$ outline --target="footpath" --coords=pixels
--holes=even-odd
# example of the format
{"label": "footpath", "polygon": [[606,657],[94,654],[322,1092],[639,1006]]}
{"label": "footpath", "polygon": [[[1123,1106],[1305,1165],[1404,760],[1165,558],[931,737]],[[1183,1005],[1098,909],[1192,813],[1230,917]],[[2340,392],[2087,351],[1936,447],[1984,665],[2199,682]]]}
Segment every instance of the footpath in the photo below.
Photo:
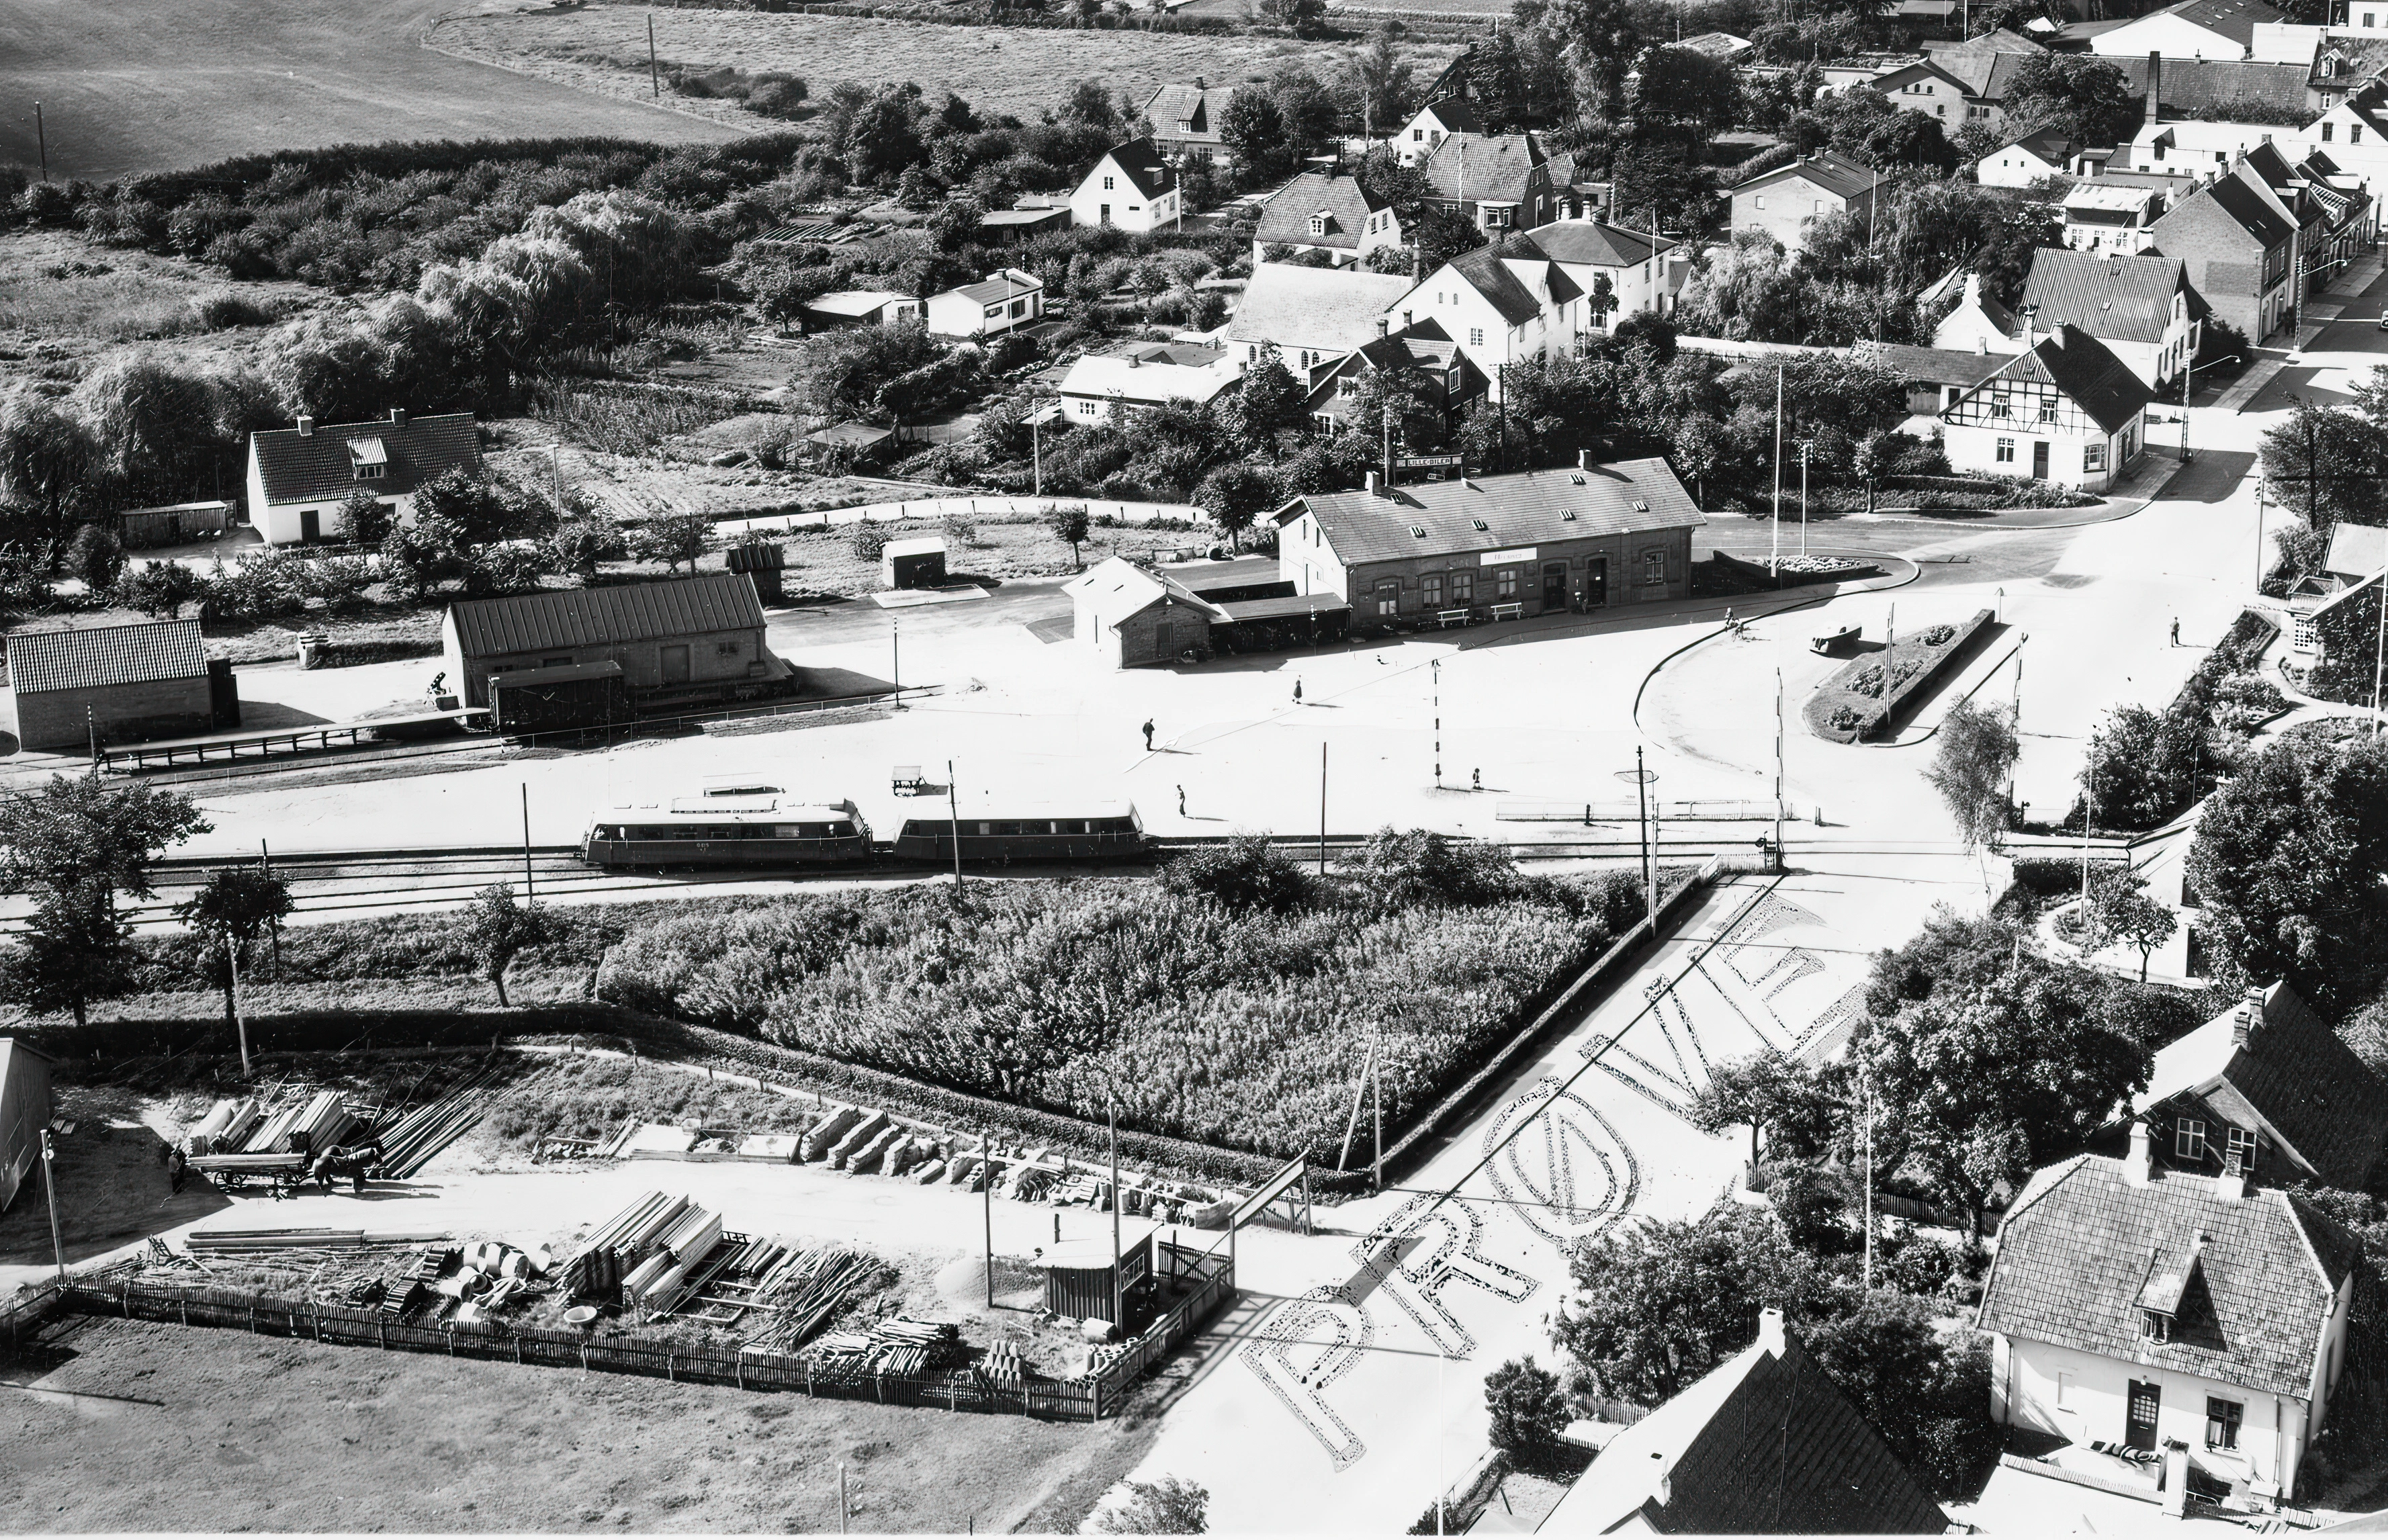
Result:
{"label": "footpath", "polygon": [[2308,299],[2304,308],[2305,322],[2289,349],[2255,348],[2255,360],[2215,403],[2218,409],[2232,412],[2242,412],[2295,357],[2314,346],[2325,329],[2339,320],[2349,302],[2359,297],[2388,270],[2388,259],[2376,255],[2359,259],[2320,295]]}

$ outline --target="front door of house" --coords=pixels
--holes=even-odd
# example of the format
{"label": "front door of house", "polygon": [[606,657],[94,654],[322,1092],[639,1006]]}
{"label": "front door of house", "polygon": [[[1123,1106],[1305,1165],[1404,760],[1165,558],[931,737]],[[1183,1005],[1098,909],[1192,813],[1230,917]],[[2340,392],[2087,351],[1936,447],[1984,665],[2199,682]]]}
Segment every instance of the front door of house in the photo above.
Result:
{"label": "front door of house", "polygon": [[1592,558],[1587,563],[1584,595],[1585,608],[1596,608],[1605,605],[1607,575],[1607,561],[1604,558]]}
{"label": "front door of house", "polygon": [[1544,612],[1565,611],[1567,604],[1567,566],[1562,562],[1546,564],[1543,571],[1543,607]]}
{"label": "front door of house", "polygon": [[2157,1382],[2128,1382],[2127,1411],[2126,1446],[2152,1452],[2156,1448],[2156,1432],[2162,1390]]}
{"label": "front door of house", "polygon": [[300,511],[300,536],[302,543],[312,544],[321,540],[321,515],[318,510],[311,508]]}
{"label": "front door of house", "polygon": [[2047,479],[2050,468],[2050,446],[2048,442],[2036,440],[2033,446],[2032,475],[2034,479]]}
{"label": "front door of house", "polygon": [[689,683],[692,675],[690,645],[685,644],[665,645],[661,650],[661,682],[665,687]]}

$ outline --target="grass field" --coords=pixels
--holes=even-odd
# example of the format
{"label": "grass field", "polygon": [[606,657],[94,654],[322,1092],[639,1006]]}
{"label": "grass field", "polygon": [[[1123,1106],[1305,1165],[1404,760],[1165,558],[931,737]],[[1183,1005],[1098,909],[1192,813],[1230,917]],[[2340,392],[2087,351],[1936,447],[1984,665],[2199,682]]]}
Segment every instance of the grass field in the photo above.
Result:
{"label": "grass field", "polygon": [[[811,84],[816,96],[836,81],[914,81],[933,95],[949,89],[984,113],[1012,113],[1031,121],[1075,79],[1097,79],[1141,101],[1162,82],[1202,76],[1214,84],[1264,75],[1291,63],[1329,78],[1354,45],[1277,38],[934,25],[855,18],[709,11],[656,12],[656,46],[661,57],[684,64],[794,71]],[[629,6],[599,6],[570,13],[486,16],[449,23],[440,29],[443,45],[593,92],[631,98],[647,91],[645,10]],[[1456,49],[1424,44],[1408,50],[1422,79],[1433,73]]]}
{"label": "grass field", "polygon": [[446,6],[432,0],[176,0],[175,4],[94,6],[65,0],[0,0],[0,93],[12,104],[0,117],[0,159],[34,167],[39,155],[31,102],[43,102],[52,176],[103,179],[268,150],[366,141],[598,134],[672,142],[723,140],[738,131],[630,101],[593,99],[551,82],[514,77],[421,46],[418,41]]}
{"label": "grass field", "polygon": [[1091,1426],[902,1408],[341,1346],[146,1322],[64,1318],[0,1378],[0,1440],[10,1451],[11,1480],[0,1485],[0,1528],[14,1532],[182,1531],[773,1533],[837,1531],[838,1467],[846,1466],[853,1528],[862,1532],[1067,1531],[1145,1439],[1136,1416]]}

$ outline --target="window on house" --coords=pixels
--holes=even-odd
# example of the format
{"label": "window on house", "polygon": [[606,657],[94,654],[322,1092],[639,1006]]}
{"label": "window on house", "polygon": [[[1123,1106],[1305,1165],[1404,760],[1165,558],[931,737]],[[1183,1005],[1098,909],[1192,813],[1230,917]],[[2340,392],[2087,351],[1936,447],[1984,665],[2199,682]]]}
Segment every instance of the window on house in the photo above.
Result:
{"label": "window on house", "polygon": [[2243,1404],[2213,1397],[2207,1397],[2205,1443],[2208,1449],[2234,1451],[2239,1447],[2239,1436],[2243,1416]]}
{"label": "window on house", "polygon": [[1468,335],[1470,346],[1480,347],[1484,345],[1484,334],[1480,328],[1471,328]]}
{"label": "window on house", "polygon": [[1996,461],[2002,463],[2013,462],[2015,457],[2014,441],[2012,437],[2001,437],[1997,439],[1995,455]]}
{"label": "window on house", "polygon": [[2077,1409],[2076,1403],[2076,1377],[2072,1372],[2060,1370],[2055,1374],[2056,1387],[2056,1409],[2063,1411],[2073,1411]]}
{"label": "window on house", "polygon": [[1103,191],[1114,191],[1114,178],[1107,175],[1103,180]]}
{"label": "window on house", "polygon": [[1420,578],[1422,606],[1430,609],[1441,609],[1443,601],[1443,576],[1440,574],[1427,574]]}
{"label": "window on house", "polygon": [[2098,472],[2105,469],[2105,446],[2102,444],[2086,445],[2083,451],[2083,467],[2086,472]]}
{"label": "window on house", "polygon": [[1993,417],[2004,418],[2011,415],[2011,404],[2004,397],[1994,397],[1990,403],[1990,412]]}
{"label": "window on house", "polygon": [[2143,1314],[2143,1335],[2152,1341],[2159,1344],[2169,1342],[2172,1324],[2172,1317],[2165,1312],[2147,1309]]}
{"label": "window on house", "polygon": [[2360,143],[2362,139],[2363,130],[2360,125],[2350,125],[2348,144],[2352,145]]}
{"label": "window on house", "polygon": [[357,480],[367,480],[381,479],[386,476],[387,469],[386,463],[360,463],[355,466],[355,475]]}
{"label": "window on house", "polygon": [[1383,579],[1376,585],[1374,594],[1379,616],[1391,616],[1398,612],[1400,586],[1398,579]]}
{"label": "window on house", "polygon": [[1666,580],[1666,554],[1661,549],[1643,552],[1643,582],[1646,585],[1662,585]]}
{"label": "window on house", "polygon": [[1092,400],[1081,400],[1078,404],[1079,414],[1090,417],[1097,415],[1097,403]]}
{"label": "window on house", "polygon": [[1505,600],[1514,599],[1517,592],[1517,572],[1515,568],[1495,569],[1494,577],[1494,593],[1496,598]]}
{"label": "window on house", "polygon": [[1413,128],[1413,142],[1423,142],[1425,138],[1425,129],[1421,128]]}
{"label": "window on house", "polygon": [[2320,124],[2320,140],[2324,143],[2330,143],[2333,141],[2335,125],[2326,120]]}
{"label": "window on house", "polygon": [[1461,571],[1453,573],[1450,579],[1451,595],[1454,604],[1467,604],[1472,602],[1474,595],[1474,573]]}
{"label": "window on house", "polygon": [[1762,210],[1766,208],[1766,201],[1763,195],[1754,196],[1753,203],[1756,209]]}
{"label": "window on house", "polygon": [[2255,1130],[2229,1127],[2226,1135],[2227,1159],[2242,1172],[2251,1169],[2255,1155],[2257,1138]]}
{"label": "window on house", "polygon": [[2206,1155],[2205,1123],[2200,1119],[2182,1117],[2178,1118],[2176,1130],[2176,1157],[2183,1160],[2202,1161]]}
{"label": "window on house", "polygon": [[2054,397],[2041,396],[2039,404],[2039,417],[2041,422],[2055,422],[2057,414],[2057,404]]}

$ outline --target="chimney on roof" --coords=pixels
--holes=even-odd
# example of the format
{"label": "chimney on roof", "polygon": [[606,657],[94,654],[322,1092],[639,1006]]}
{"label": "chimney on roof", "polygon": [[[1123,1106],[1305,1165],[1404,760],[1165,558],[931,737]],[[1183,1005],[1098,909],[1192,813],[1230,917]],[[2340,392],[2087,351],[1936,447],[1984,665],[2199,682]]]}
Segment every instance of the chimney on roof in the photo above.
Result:
{"label": "chimney on roof", "polygon": [[2026,305],[2019,308],[2018,314],[2020,324],[2019,338],[2026,353],[2031,352],[2037,345],[2036,322],[2038,306]]}
{"label": "chimney on roof", "polygon": [[1370,497],[1378,497],[1382,495],[1380,476],[1378,471],[1371,470],[1365,473],[1364,484],[1365,492]]}
{"label": "chimney on roof", "polygon": [[1131,353],[1127,360],[1130,369],[1140,368],[1142,359],[1137,354]]}
{"label": "chimney on roof", "polygon": [[1589,448],[1579,448],[1578,464],[1579,470],[1589,471],[1592,467]]}
{"label": "chimney on roof", "polygon": [[1198,75],[1193,80],[1193,86],[1197,91],[1207,90],[1205,77]]}
{"label": "chimney on roof", "polygon": [[300,437],[311,437],[314,435],[315,420],[311,415],[300,414],[297,420],[297,432]]}
{"label": "chimney on roof", "polygon": [[1402,313],[1403,327],[1405,332],[1411,328],[1413,323],[1413,312],[1405,309]]}
{"label": "chimney on roof", "polygon": [[2244,1045],[2249,1042],[2254,1027],[2264,1019],[2265,1006],[2264,991],[2256,988],[2250,988],[2234,1012],[2232,1032],[2234,1044]]}
{"label": "chimney on roof", "polygon": [[389,411],[389,420],[393,427],[402,429],[406,426],[408,416],[406,410],[400,407],[392,407]]}
{"label": "chimney on roof", "polygon": [[2144,108],[2144,120],[2152,124],[2157,122],[2160,117],[2160,95],[2162,72],[2162,57],[2159,51],[2151,51],[2149,55]]}
{"label": "chimney on roof", "polygon": [[2064,332],[2065,322],[2060,322],[2051,327],[2048,336],[2048,341],[2060,349],[2065,346]]}
{"label": "chimney on roof", "polygon": [[2136,1120],[2131,1125],[2129,1135],[2129,1150],[2124,1165],[2124,1173],[2127,1183],[2134,1187],[2147,1187],[2151,1182],[2152,1153],[2149,1130],[2143,1122]]}
{"label": "chimney on roof", "polygon": [[1977,356],[1988,356],[1987,337],[1977,332],[1975,337],[1975,351]]}
{"label": "chimney on roof", "polygon": [[1783,1311],[1778,1308],[1767,1308],[1760,1311],[1756,1346],[1779,1357],[1785,1352],[1785,1324]]}
{"label": "chimney on roof", "polygon": [[1390,317],[1380,316],[1377,320],[1377,333],[1379,339],[1387,337],[1390,334]]}

